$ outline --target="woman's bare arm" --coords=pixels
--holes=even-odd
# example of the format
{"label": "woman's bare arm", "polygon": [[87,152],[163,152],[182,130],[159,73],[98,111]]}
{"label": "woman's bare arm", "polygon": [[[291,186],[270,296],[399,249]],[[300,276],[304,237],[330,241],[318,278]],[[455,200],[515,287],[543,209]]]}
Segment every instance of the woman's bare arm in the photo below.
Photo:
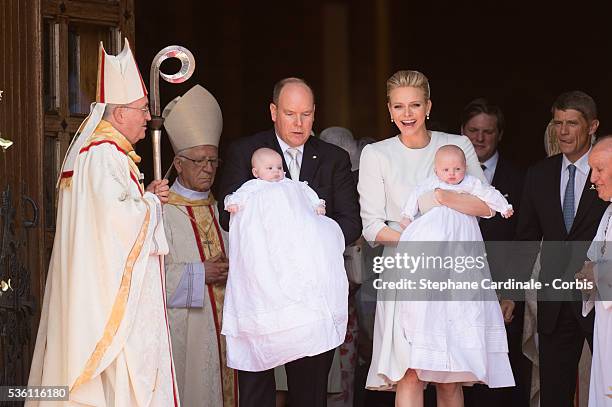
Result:
{"label": "woman's bare arm", "polygon": [[485,202],[475,196],[468,194],[462,194],[448,190],[436,189],[435,192],[435,196],[440,204],[468,215],[484,217],[492,216],[494,213]]}

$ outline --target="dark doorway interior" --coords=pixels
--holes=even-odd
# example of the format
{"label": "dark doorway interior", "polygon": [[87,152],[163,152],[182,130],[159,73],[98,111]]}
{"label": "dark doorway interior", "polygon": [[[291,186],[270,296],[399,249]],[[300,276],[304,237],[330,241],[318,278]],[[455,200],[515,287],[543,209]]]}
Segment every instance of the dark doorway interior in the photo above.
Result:
{"label": "dark doorway interior", "polygon": [[[311,82],[317,94],[316,132],[330,125],[346,124],[359,137],[368,136],[380,139],[393,135],[395,130],[387,124],[384,95],[385,79],[398,69],[418,69],[430,78],[433,105],[432,118],[450,132],[458,132],[460,110],[473,98],[484,96],[499,104],[505,112],[507,125],[501,150],[520,164],[527,165],[544,156],[543,134],[550,115],[550,107],[556,96],[563,91],[579,89],[591,94],[598,103],[602,134],[612,131],[612,73],[607,65],[612,43],[607,31],[603,6],[584,5],[578,2],[566,6],[559,2],[489,2],[483,5],[474,2],[336,1],[251,2],[241,1],[220,2],[182,1],[178,10],[175,2],[150,0],[137,2],[136,14],[137,59],[146,72],[156,52],[164,46],[176,43],[189,47],[199,61],[194,80],[179,86],[162,85],[162,106],[175,96],[185,91],[197,81],[207,88],[218,98],[224,113],[223,143],[271,126],[268,110],[271,88],[276,80],[289,75],[303,76]],[[329,7],[341,7],[347,19],[345,49],[348,53],[347,65],[340,78],[348,77],[348,97],[338,101],[327,91],[330,68],[330,53],[324,49],[336,37],[330,37]],[[343,105],[348,112],[348,123],[336,123],[336,117],[324,106]]]}

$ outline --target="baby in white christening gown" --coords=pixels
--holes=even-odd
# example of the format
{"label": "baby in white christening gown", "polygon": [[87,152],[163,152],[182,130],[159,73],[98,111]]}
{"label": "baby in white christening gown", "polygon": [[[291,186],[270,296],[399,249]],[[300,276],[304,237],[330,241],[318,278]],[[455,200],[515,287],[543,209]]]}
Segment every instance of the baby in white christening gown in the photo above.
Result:
{"label": "baby in white christening gown", "polygon": [[348,282],[344,266],[344,238],[339,225],[325,214],[325,204],[306,183],[285,178],[281,156],[273,149],[263,148],[254,152],[252,159],[252,172],[256,178],[246,182],[234,193],[225,197],[225,209],[230,212],[229,270],[224,305],[222,332],[226,337],[228,364],[231,368],[248,371],[266,370],[306,356],[313,356],[337,347],[344,341],[348,316]]}

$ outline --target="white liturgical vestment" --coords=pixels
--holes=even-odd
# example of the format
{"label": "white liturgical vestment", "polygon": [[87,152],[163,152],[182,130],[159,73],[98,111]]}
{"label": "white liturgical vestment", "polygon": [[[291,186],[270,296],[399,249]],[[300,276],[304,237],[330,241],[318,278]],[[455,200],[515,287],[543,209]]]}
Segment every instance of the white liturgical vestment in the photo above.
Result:
{"label": "white liturgical vestment", "polygon": [[595,308],[595,315],[593,352],[589,393],[589,407],[612,407],[612,246],[612,203],[604,213],[594,240],[587,254],[590,260],[595,262],[594,275],[597,291],[590,300],[585,302],[583,308],[583,315],[587,315],[594,306]]}
{"label": "white liturgical vestment", "polygon": [[[179,405],[178,392],[175,386],[169,329],[166,320],[164,276],[162,257],[168,250],[162,219],[161,204],[156,196],[144,191],[137,164],[140,160],[127,139],[106,121],[101,121],[80,149],[71,170],[63,173],[60,181],[56,235],[47,280],[39,328],[28,386],[69,386],[69,401],[52,405],[111,407],[166,407]],[[25,406],[38,406],[39,402],[30,400]]]}

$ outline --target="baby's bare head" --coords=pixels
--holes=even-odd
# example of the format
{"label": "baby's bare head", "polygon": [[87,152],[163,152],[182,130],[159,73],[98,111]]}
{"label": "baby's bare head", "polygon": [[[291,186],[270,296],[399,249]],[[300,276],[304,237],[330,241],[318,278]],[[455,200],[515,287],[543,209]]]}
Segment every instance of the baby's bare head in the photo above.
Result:
{"label": "baby's bare head", "polygon": [[449,184],[458,184],[463,180],[466,170],[466,160],[465,155],[462,149],[455,145],[446,145],[439,148],[435,154],[434,169],[437,176],[443,181]]}
{"label": "baby's bare head", "polygon": [[258,148],[253,154],[251,160],[253,175],[257,178],[268,181],[278,181],[283,179],[284,175],[282,158],[279,153],[272,149],[268,148]]}

